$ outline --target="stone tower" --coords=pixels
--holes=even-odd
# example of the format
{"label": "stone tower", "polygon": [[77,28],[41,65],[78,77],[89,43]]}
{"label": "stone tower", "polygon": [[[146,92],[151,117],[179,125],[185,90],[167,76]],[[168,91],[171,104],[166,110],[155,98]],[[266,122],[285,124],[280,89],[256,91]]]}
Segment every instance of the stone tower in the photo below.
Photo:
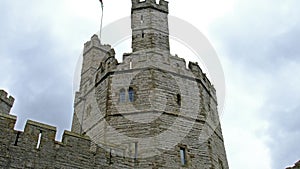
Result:
{"label": "stone tower", "polygon": [[168,2],[161,0],[157,4],[155,0],[132,0],[131,20],[132,36],[132,53],[123,54],[123,62],[119,63],[115,58],[115,51],[110,45],[102,45],[97,35],[92,36],[91,40],[84,44],[83,62],[82,66],[80,88],[75,97],[72,131],[90,137],[93,142],[91,149],[96,152],[100,149],[105,149],[107,153],[105,168],[178,168],[229,169],[217,110],[216,91],[197,63],[190,62],[187,69],[185,59],[170,55],[168,19]]}
{"label": "stone tower", "polygon": [[155,0],[148,0],[142,3],[139,2],[139,0],[132,0],[132,15],[131,13],[132,23],[131,27],[132,29],[132,48],[133,52],[150,49],[154,49],[169,50],[169,38],[168,17],[168,2],[164,1],[160,1],[159,4],[156,4]]}

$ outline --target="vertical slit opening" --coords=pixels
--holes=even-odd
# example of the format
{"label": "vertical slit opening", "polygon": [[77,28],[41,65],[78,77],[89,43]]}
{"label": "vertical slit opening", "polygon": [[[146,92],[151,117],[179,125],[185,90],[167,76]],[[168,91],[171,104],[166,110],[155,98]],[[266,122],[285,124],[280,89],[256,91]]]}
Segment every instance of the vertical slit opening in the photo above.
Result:
{"label": "vertical slit opening", "polygon": [[15,143],[14,141],[14,146],[17,146],[19,138],[21,132],[18,131],[17,135],[16,136]]}
{"label": "vertical slit opening", "polygon": [[145,34],[143,30],[142,32],[142,38],[146,37],[145,36]]}
{"label": "vertical slit opening", "polygon": [[132,61],[130,61],[129,66],[130,69],[132,69]]}
{"label": "vertical slit opening", "polygon": [[186,149],[182,147],[180,149],[180,155],[181,163],[183,166],[187,164],[186,155]]}
{"label": "vertical slit opening", "polygon": [[36,148],[37,149],[41,148],[40,147],[42,136],[42,132],[41,130],[38,137],[38,140]]}
{"label": "vertical slit opening", "polygon": [[141,24],[145,23],[144,22],[144,18],[142,14],[141,16]]}
{"label": "vertical slit opening", "polygon": [[134,158],[134,162],[137,162],[138,152],[138,144],[139,143],[135,142],[135,147]]}
{"label": "vertical slit opening", "polygon": [[177,94],[176,99],[177,105],[180,106],[181,106],[181,95],[179,94]]}
{"label": "vertical slit opening", "polygon": [[112,149],[110,149],[109,158],[109,164],[112,164]]}

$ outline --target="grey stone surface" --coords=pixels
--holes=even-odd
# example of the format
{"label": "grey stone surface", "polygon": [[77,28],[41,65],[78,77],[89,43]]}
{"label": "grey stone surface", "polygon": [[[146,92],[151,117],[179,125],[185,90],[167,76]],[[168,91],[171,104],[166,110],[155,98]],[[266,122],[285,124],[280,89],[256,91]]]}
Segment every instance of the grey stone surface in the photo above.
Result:
{"label": "grey stone surface", "polygon": [[[197,63],[190,62],[187,67],[184,59],[170,54],[169,48],[168,13],[168,3],[162,0],[158,5],[152,0],[142,1],[132,0],[132,53],[125,53],[120,63],[115,59],[113,49],[109,48],[102,50],[105,46],[100,43],[94,43],[94,41],[100,42],[95,34],[83,51],[98,51],[99,55],[93,55],[93,52],[86,52],[84,57],[82,70],[90,69],[89,59],[85,59],[86,56],[93,56],[92,60],[100,60],[97,68],[82,77],[80,91],[76,94],[75,109],[72,131],[89,136],[94,143],[107,150],[112,150],[116,156],[122,156],[134,159],[134,147],[137,143],[138,162],[133,161],[127,165],[139,168],[228,168],[226,154],[217,109],[216,91]],[[187,164],[182,166],[180,160],[180,149],[183,145],[186,149]],[[131,103],[129,98],[129,89],[134,90],[134,99]],[[113,163],[109,166],[117,168],[119,164]],[[122,94],[124,91],[124,99],[120,99]],[[176,101],[180,95],[180,104]],[[85,79],[88,75],[89,80]]]}
{"label": "grey stone surface", "polygon": [[[24,132],[17,131],[13,129],[16,121],[16,117],[8,115],[14,99],[8,98],[6,92],[0,91],[1,100],[0,109],[0,168],[60,168],[64,169],[83,168],[117,168],[121,169],[132,168],[149,168],[156,169],[160,168],[223,169],[229,169],[217,108],[216,91],[197,63],[190,62],[187,68],[185,59],[170,54],[169,48],[168,13],[168,2],[161,0],[158,5],[154,0],[132,0],[132,53],[123,54],[123,61],[119,63],[115,58],[115,50],[109,45],[102,45],[97,35],[93,35],[90,40],[84,44],[83,61],[81,75],[80,89],[76,94],[74,104],[74,113],[72,127],[72,132],[65,131],[61,142],[55,141],[56,128],[32,121],[27,122]],[[181,160],[181,150],[184,150],[184,165]]]}

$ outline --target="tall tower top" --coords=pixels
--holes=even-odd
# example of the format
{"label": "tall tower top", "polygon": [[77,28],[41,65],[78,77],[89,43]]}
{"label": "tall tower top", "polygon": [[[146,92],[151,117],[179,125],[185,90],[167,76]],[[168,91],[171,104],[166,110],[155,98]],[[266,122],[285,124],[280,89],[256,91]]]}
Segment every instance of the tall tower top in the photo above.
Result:
{"label": "tall tower top", "polygon": [[132,36],[132,48],[133,52],[144,50],[157,50],[170,51],[169,40],[168,14],[169,10],[168,9],[168,2],[164,0],[160,0],[158,5],[155,0],[143,0],[145,1],[137,0],[132,0],[131,20]]}
{"label": "tall tower top", "polygon": [[160,0],[158,5],[155,0],[132,0],[132,10],[147,8],[151,8],[159,10],[162,12],[168,13],[169,12],[168,7],[168,2],[164,0]]}

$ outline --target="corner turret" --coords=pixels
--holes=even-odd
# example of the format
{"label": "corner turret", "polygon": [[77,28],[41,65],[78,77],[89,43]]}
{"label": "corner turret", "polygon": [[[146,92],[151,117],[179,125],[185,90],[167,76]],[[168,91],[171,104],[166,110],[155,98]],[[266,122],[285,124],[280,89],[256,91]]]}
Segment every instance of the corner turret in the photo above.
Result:
{"label": "corner turret", "polygon": [[0,114],[9,114],[12,107],[14,103],[14,101],[15,99],[11,96],[8,97],[7,91],[6,93],[4,90],[0,90]]}

